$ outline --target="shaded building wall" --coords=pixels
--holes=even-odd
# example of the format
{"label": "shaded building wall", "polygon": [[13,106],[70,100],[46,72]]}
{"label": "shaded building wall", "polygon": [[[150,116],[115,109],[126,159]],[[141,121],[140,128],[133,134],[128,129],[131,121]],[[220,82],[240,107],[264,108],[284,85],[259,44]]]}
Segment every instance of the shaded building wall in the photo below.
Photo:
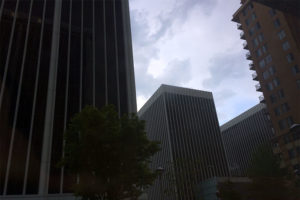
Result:
{"label": "shaded building wall", "polygon": [[[162,152],[159,152],[153,159],[152,168],[155,169],[160,166],[167,169],[163,176],[157,180],[157,185],[150,189],[149,195],[149,199],[159,199],[159,195],[168,188],[163,185],[173,184],[169,180],[174,180],[176,198],[172,197],[170,198],[183,200],[188,199],[195,199],[195,185],[201,181],[213,176],[228,176],[229,172],[224,150],[213,98],[211,93],[172,86],[162,85],[139,112],[140,117],[146,121],[147,133],[150,139],[155,139],[162,142]],[[171,170],[168,164],[171,160]],[[158,185],[160,181],[162,185]],[[160,126],[165,128],[159,128]]]}
{"label": "shaded building wall", "polygon": [[251,157],[254,152],[259,146],[267,144],[271,145],[271,140],[274,136],[272,125],[267,113],[266,106],[263,104],[258,104],[247,111],[221,126],[221,132],[227,157],[228,158],[229,168],[232,176],[247,176],[247,170],[249,167],[251,161]]}
{"label": "shaded building wall", "polygon": [[63,154],[63,133],[71,117],[82,109],[87,104],[101,107],[107,104],[114,104],[120,113],[136,112],[136,103],[132,52],[128,1],[111,0],[0,0],[0,153],[0,195],[63,193],[71,191],[71,186],[75,181],[75,177],[69,173],[67,168],[63,169],[56,167]]}

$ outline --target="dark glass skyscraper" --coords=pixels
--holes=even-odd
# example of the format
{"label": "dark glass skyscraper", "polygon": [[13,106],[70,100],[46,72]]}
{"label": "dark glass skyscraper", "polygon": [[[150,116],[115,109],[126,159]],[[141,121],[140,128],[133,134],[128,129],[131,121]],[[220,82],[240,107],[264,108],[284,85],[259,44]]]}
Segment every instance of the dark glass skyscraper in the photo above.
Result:
{"label": "dark glass skyscraper", "polygon": [[63,133],[70,118],[88,104],[100,107],[106,104],[114,104],[118,109],[120,113],[136,112],[136,105],[130,25],[128,0],[0,0],[0,198],[8,195],[51,194],[70,192],[70,185],[77,179],[69,173],[67,168],[57,168],[56,166],[63,154]]}
{"label": "dark glass skyscraper", "polygon": [[153,95],[140,110],[138,114],[146,123],[147,136],[152,140],[156,140],[161,142],[161,151],[153,157],[153,161],[151,165],[152,169],[164,169],[162,174],[156,181],[149,191],[149,200],[156,200],[160,199],[169,200],[191,200],[195,199],[195,186],[204,180],[216,176],[228,176],[229,174],[227,162],[223,145],[218,121],[212,93],[208,92],[165,85],[162,85]]}

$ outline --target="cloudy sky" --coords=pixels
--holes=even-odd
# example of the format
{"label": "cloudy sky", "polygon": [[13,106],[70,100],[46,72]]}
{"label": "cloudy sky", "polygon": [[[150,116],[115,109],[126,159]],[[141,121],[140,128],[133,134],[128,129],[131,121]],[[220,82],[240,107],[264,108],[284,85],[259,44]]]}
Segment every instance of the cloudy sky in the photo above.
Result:
{"label": "cloudy sky", "polygon": [[258,103],[258,97],[260,94],[255,91],[255,83],[251,78],[252,71],[248,69],[249,62],[245,58],[246,51],[242,48],[243,41],[239,37],[240,31],[236,29],[236,24],[231,21],[232,16],[239,6],[240,0],[130,0],[131,20],[133,42],[138,109],[142,106],[161,84],[168,84],[192,88],[201,90],[212,91],[213,93],[220,124],[224,123]]}

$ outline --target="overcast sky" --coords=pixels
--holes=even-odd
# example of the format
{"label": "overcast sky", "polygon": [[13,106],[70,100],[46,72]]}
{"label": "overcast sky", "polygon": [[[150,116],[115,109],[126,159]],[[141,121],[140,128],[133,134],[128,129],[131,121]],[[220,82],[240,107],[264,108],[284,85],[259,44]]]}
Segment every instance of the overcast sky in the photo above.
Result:
{"label": "overcast sky", "polygon": [[240,0],[130,0],[131,20],[135,69],[138,110],[146,102],[161,84],[167,84],[214,92],[213,93],[220,125],[255,105],[259,102],[258,97],[261,94],[255,91],[255,86],[256,82],[252,80],[251,75],[254,72],[249,70],[248,66],[249,62],[245,58],[246,51],[241,47],[244,41],[239,38],[240,31],[236,27],[236,23],[231,21],[233,13],[238,9]]}

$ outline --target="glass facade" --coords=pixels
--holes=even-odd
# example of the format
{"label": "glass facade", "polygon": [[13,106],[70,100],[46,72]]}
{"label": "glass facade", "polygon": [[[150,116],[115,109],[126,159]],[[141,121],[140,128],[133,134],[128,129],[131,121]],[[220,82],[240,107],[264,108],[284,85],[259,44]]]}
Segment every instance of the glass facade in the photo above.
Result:
{"label": "glass facade", "polygon": [[[0,156],[0,195],[38,194],[39,190],[42,153],[44,151],[43,140],[45,129],[45,119],[49,114],[46,108],[49,104],[49,92],[54,97],[53,108],[50,151],[48,193],[60,193],[71,192],[70,187],[75,182],[75,177],[69,173],[67,168],[63,169],[57,168],[57,164],[63,155],[63,133],[71,117],[86,105],[101,107],[107,104],[114,104],[118,109],[120,114],[136,112],[135,92],[128,1],[113,0],[0,0]],[[50,80],[55,83],[55,89],[50,91]],[[55,43],[59,46],[57,50],[53,48]],[[50,75],[54,67],[55,76]],[[56,52],[58,56],[55,60]]]}

